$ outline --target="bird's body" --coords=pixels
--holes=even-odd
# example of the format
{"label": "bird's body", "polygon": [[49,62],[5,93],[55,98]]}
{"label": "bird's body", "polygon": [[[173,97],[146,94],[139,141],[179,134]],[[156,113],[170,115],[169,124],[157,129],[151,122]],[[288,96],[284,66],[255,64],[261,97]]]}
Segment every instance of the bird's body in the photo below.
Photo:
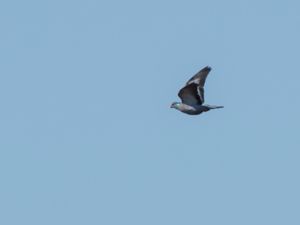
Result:
{"label": "bird's body", "polygon": [[223,108],[223,106],[221,106],[203,105],[204,101],[204,87],[205,81],[207,76],[211,70],[211,68],[207,66],[201,70],[190,79],[188,81],[184,87],[179,91],[178,95],[181,99],[182,101],[181,103],[177,102],[172,103],[171,108],[174,108],[184,113],[191,115],[198,115],[202,113],[202,112],[206,112],[212,109]]}
{"label": "bird's body", "polygon": [[219,106],[201,105],[189,105],[182,103],[175,103],[179,105],[175,106],[172,106],[172,108],[174,108],[184,113],[191,115],[198,115],[202,113],[202,112],[206,112],[212,109],[223,108],[223,106]]}

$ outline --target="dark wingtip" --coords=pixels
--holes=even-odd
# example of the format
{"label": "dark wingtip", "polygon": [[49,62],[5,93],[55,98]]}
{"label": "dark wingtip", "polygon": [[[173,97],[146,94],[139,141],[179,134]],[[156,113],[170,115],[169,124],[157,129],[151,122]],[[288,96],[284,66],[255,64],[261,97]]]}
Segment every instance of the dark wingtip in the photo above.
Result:
{"label": "dark wingtip", "polygon": [[211,71],[212,68],[209,66],[204,67],[202,70],[205,71],[209,71],[207,72]]}

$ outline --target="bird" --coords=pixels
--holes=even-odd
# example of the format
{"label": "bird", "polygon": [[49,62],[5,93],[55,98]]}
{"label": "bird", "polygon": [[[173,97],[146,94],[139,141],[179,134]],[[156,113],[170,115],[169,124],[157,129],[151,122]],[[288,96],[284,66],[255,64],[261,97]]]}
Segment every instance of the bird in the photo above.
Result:
{"label": "bird", "polygon": [[208,75],[211,70],[211,67],[207,66],[206,66],[197,73],[187,81],[185,85],[178,93],[178,95],[181,100],[181,102],[173,102],[170,107],[180,111],[187,114],[192,115],[198,115],[204,112],[206,112],[212,109],[215,109],[224,108],[224,106],[211,105],[203,104],[205,100],[204,97],[204,87],[206,79]]}

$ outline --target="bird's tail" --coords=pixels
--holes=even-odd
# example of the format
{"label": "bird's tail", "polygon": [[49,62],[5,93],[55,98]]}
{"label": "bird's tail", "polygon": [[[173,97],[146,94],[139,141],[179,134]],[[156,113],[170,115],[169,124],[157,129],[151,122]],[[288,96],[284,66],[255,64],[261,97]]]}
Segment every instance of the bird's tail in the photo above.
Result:
{"label": "bird's tail", "polygon": [[209,109],[213,109],[224,108],[224,106],[208,105],[206,105]]}

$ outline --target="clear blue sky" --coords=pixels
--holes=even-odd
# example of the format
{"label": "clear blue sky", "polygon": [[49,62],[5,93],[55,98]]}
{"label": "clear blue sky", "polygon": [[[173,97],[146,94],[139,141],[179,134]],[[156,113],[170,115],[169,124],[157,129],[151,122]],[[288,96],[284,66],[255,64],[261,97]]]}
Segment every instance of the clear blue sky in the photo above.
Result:
{"label": "clear blue sky", "polygon": [[[299,61],[300,57],[300,1],[260,1],[220,1],[139,1],[53,0],[45,1],[24,1],[1,1],[0,6],[0,105],[0,149],[0,224],[11,225],[79,225],[83,224],[94,225],[200,225],[265,225],[300,224],[300,164],[299,123],[300,107],[299,93],[300,75]],[[187,79],[207,64],[213,68],[206,84],[206,103],[224,105],[224,109],[212,111],[198,116],[189,116],[169,108],[171,102],[178,100],[177,93]]]}

